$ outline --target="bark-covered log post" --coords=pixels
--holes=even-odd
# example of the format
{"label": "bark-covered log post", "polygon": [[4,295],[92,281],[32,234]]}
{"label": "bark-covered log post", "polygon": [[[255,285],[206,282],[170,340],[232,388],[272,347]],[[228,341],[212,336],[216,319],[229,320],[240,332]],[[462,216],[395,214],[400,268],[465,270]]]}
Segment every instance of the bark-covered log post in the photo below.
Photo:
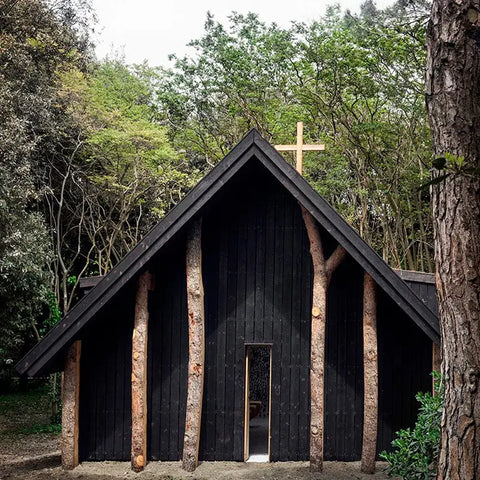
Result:
{"label": "bark-covered log post", "polygon": [[364,273],[363,321],[363,348],[364,370],[364,406],[363,439],[362,447],[361,468],[362,472],[371,474],[375,472],[378,412],[378,354],[377,337],[376,314],[377,309],[376,298],[376,285],[370,274]]}
{"label": "bark-covered log post", "polygon": [[326,316],[327,290],[333,273],[344,258],[346,253],[343,247],[339,245],[329,258],[325,260],[319,228],[315,220],[307,210],[302,206],[302,213],[310,244],[310,250],[313,266],[313,282],[311,324],[311,354],[310,377],[311,402],[310,423],[310,468],[314,471],[321,471],[323,467],[324,421],[324,403],[325,399],[324,390],[325,348]]}
{"label": "bark-covered log post", "polygon": [[198,464],[198,456],[201,428],[202,406],[204,378],[205,323],[204,318],[204,294],[202,274],[201,227],[203,221],[199,218],[193,222],[187,238],[186,267],[187,296],[189,331],[189,352],[186,415],[183,454],[183,468],[190,472],[194,471]]}
{"label": "bark-covered log post", "polygon": [[75,341],[67,352],[64,367],[62,387],[62,422],[61,451],[62,465],[63,469],[69,470],[75,468],[78,464],[78,446],[79,424],[79,403],[80,381],[80,371],[81,341]]}
{"label": "bark-covered log post", "polygon": [[432,136],[433,148],[438,167],[443,167],[434,174],[438,183],[432,185],[432,202],[436,272],[442,349],[442,375],[444,383],[444,407],[441,425],[441,448],[437,476],[439,480],[467,480],[480,479],[480,100],[480,0],[453,1],[447,0],[433,0],[427,35],[426,99]]}
{"label": "bark-covered log post", "polygon": [[142,471],[146,464],[147,456],[147,355],[148,333],[148,320],[149,316],[148,307],[148,293],[153,287],[153,279],[151,274],[147,271],[142,274],[137,281],[134,328],[132,338],[132,373],[131,377],[132,391],[132,427],[131,450],[131,465],[133,470],[137,472]]}

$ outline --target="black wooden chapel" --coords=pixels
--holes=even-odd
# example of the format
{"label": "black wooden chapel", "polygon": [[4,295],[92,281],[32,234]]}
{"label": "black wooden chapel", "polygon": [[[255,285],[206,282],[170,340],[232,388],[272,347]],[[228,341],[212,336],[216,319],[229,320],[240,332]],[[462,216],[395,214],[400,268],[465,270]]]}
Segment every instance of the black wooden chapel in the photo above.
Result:
{"label": "black wooden chapel", "polygon": [[[32,376],[64,370],[66,386],[70,380],[74,393],[66,396],[65,407],[76,419],[75,425],[65,425],[62,452],[67,458],[73,448],[73,460],[65,460],[66,467],[74,467],[78,461],[131,460],[136,445],[131,444],[139,414],[144,420],[140,468],[148,461],[180,460],[183,454],[189,383],[189,308],[187,298],[186,248],[192,224],[201,218],[201,274],[203,282],[204,328],[203,402],[201,408],[198,453],[199,460],[246,461],[256,447],[255,432],[267,429],[266,461],[308,460],[310,456],[310,405],[311,323],[313,270],[308,237],[299,205],[305,208],[317,223],[326,256],[341,244],[347,255],[332,276],[327,298],[324,372],[323,455],[324,460],[360,460],[365,441],[363,313],[364,274],[370,275],[376,286],[376,342],[378,366],[376,453],[389,448],[396,430],[413,425],[417,413],[416,392],[431,390],[432,347],[439,342],[435,287],[430,275],[393,271],[257,131],[252,130],[114,269],[94,286],[45,338],[17,364],[18,372]],[[152,279],[146,291],[148,320],[144,352],[137,353],[135,343],[143,333],[132,335],[138,314],[139,278],[148,271]],[[137,361],[145,363],[145,393],[140,408],[132,389]]]}

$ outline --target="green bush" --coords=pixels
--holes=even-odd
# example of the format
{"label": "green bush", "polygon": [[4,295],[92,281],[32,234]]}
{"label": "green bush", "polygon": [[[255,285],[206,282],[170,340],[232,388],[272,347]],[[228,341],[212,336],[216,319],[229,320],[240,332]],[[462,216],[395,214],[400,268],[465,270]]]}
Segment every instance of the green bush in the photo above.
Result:
{"label": "green bush", "polygon": [[440,447],[440,429],[443,404],[443,385],[438,374],[434,372],[436,395],[429,393],[419,393],[415,396],[420,405],[418,417],[414,428],[402,430],[396,432],[397,437],[392,442],[392,449],[391,453],[382,452],[380,457],[386,460],[389,464],[387,472],[390,476],[399,476],[406,480],[428,480],[436,477],[436,471]]}

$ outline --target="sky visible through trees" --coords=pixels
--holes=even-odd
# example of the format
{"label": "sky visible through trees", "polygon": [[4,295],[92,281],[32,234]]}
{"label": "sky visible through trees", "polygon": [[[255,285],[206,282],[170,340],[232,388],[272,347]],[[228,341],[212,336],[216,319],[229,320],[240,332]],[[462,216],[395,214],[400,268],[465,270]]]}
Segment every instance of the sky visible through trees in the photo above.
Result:
{"label": "sky visible through trees", "polygon": [[[226,22],[229,15],[234,11],[244,14],[255,11],[262,20],[270,23],[274,22],[287,29],[293,21],[306,22],[317,20],[324,15],[329,4],[339,4],[343,11],[349,10],[355,13],[359,12],[363,0],[346,0],[327,2],[311,0],[299,0],[294,3],[274,0],[264,0],[260,2],[253,0],[210,0],[206,1],[184,0],[173,2],[160,2],[153,0],[142,0],[141,7],[133,0],[91,0],[97,15],[99,34],[96,38],[96,52],[100,59],[115,52],[123,52],[128,63],[140,63],[146,60],[152,65],[161,65],[166,67],[170,65],[168,58],[171,53],[183,56],[192,50],[187,47],[188,42],[202,35],[207,12],[211,12],[219,21]],[[376,4],[379,9],[393,5],[394,0],[378,0]]]}

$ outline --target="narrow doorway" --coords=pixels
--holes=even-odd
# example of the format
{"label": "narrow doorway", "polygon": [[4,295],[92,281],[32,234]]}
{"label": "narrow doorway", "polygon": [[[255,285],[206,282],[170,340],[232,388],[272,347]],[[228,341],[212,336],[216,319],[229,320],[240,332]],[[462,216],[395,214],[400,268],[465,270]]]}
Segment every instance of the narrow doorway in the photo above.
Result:
{"label": "narrow doorway", "polygon": [[246,348],[246,370],[245,393],[245,433],[244,460],[247,462],[268,462],[270,457],[270,434],[271,400],[271,345],[248,345]]}

